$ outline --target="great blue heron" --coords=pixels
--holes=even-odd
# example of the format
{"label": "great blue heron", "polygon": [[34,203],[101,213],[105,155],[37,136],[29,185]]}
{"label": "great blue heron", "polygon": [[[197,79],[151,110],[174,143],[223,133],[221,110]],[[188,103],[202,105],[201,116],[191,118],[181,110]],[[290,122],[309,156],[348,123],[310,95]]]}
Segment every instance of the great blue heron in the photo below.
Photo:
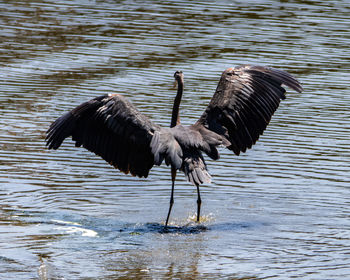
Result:
{"label": "great blue heron", "polygon": [[180,125],[179,108],[183,92],[184,80],[182,72],[177,71],[174,75],[177,85],[177,94],[174,101],[170,128],[164,128],[156,124],[142,114],[124,97],[118,94],[110,94],[97,97],[78,106],[53,122],[47,132],[46,143],[49,149],[58,149],[66,137],[71,136],[77,147],[82,146],[100,156],[111,165],[125,173],[130,173],[134,176],[147,177],[151,168],[155,165],[160,165],[164,159],[166,164],[171,166],[172,187],[169,208],[165,224],[167,227],[174,200],[174,187],[177,170],[183,171],[186,177],[197,189],[197,223],[200,217],[201,200],[199,186],[204,183],[209,183],[211,179],[206,166],[202,153],[206,153],[213,161],[219,159],[218,146],[222,145],[231,150],[237,155],[252,147],[266,128],[273,114],[278,107],[281,99],[285,99],[285,90],[281,84],[285,85],[299,92],[303,91],[300,83],[288,73],[277,69],[259,66],[242,65],[237,67],[227,69],[223,72],[215,93],[206,109],[197,122],[189,126]]}

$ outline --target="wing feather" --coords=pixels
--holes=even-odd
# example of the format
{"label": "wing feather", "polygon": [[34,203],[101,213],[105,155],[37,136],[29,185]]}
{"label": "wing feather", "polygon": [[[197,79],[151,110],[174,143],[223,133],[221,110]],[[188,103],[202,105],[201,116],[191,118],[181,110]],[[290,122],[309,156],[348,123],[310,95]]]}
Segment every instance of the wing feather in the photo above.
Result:
{"label": "wing feather", "polygon": [[[159,126],[150,121],[146,116],[142,114],[123,96],[116,94],[114,95],[105,95],[95,98],[80,105],[62,116],[52,123],[47,132],[46,141],[49,149],[58,149],[62,143],[66,138],[71,136],[77,147],[82,146],[88,150],[100,156],[111,165],[125,173],[130,173],[135,176],[143,177],[147,177],[150,170],[154,164],[160,165],[165,157],[167,163],[178,169],[182,166],[182,151],[180,147],[172,134],[168,133],[166,129]],[[151,143],[155,133],[160,138],[158,142],[152,146]],[[155,156],[158,160],[155,163]]]}
{"label": "wing feather", "polygon": [[215,93],[204,113],[196,123],[197,127],[201,125],[214,132],[225,137],[229,142],[226,146],[236,154],[243,152],[252,147],[266,128],[270,121],[272,116],[278,107],[281,100],[285,99],[285,90],[281,85],[285,85],[300,93],[302,90],[300,83],[291,75],[284,71],[268,67],[244,65],[225,70],[222,75]]}

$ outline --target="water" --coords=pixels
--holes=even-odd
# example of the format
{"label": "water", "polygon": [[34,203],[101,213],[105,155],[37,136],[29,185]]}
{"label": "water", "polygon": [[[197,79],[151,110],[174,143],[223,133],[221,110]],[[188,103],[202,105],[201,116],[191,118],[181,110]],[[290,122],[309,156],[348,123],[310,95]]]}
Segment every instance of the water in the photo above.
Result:
{"label": "water", "polygon": [[[184,1],[43,1],[1,1],[0,6],[0,151],[0,279],[132,279],[347,279],[350,274],[350,121],[349,72],[350,66],[349,1],[219,1],[215,3]],[[202,222],[199,227],[194,223],[196,207],[196,190],[179,174],[175,191],[175,200],[169,232],[165,232],[163,225],[167,213],[170,193],[170,171],[164,166],[153,168],[148,179],[141,180],[122,174],[91,153],[74,147],[69,140],[57,151],[46,151],[44,144],[45,132],[51,122],[72,107],[101,94],[118,93],[125,95],[144,113],[160,125],[169,126],[174,91],[172,87],[174,70],[182,70],[185,75],[185,93],[181,109],[183,123],[188,124],[195,122],[210,100],[223,69],[243,63],[269,65],[289,71],[303,83],[304,91],[301,95],[288,90],[288,98],[282,103],[267,130],[253,149],[238,157],[222,148],[220,162],[207,161],[214,183],[202,187]]]}

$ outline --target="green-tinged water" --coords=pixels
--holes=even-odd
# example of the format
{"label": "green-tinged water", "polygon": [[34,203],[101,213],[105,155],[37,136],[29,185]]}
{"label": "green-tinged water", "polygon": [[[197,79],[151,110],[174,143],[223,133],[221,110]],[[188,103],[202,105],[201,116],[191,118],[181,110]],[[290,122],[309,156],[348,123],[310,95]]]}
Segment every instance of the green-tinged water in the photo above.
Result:
{"label": "green-tinged water", "polygon": [[[0,279],[343,279],[348,279],[350,272],[350,8],[348,1],[306,1],[298,0],[264,1],[100,1],[78,1],[0,1]],[[213,178],[212,183],[201,187],[202,201],[202,223],[198,227],[194,222],[196,211],[196,189],[179,174],[175,189],[175,202],[170,220],[172,226],[166,234],[163,225],[167,213],[171,188],[169,167],[153,167],[149,178],[141,180],[119,172],[94,155],[68,141],[57,151],[48,151],[45,147],[44,136],[49,124],[65,112],[84,101],[105,93],[119,93],[128,97],[138,109],[160,125],[169,126],[174,95],[173,72],[183,70],[185,77],[185,90],[181,110],[183,124],[194,123],[209,103],[223,69],[245,63],[271,66],[288,71],[300,80],[304,88],[302,95],[287,90],[287,99],[282,102],[265,133],[252,149],[238,157],[221,148],[221,159],[215,162],[207,159],[208,167]]]}

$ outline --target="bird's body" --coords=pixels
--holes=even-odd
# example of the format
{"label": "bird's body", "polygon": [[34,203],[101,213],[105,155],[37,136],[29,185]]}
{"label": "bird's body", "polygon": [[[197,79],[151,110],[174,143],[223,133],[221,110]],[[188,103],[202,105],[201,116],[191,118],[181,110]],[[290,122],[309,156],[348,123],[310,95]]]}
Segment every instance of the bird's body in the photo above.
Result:
{"label": "bird's body", "polygon": [[214,95],[205,111],[195,124],[188,126],[183,126],[180,122],[179,108],[183,92],[183,73],[177,71],[174,75],[178,88],[174,103],[170,128],[164,128],[154,123],[141,113],[124,96],[117,94],[112,94],[100,96],[82,104],[62,116],[52,123],[47,133],[47,144],[49,149],[57,149],[67,137],[71,136],[77,147],[81,146],[95,153],[122,172],[141,177],[147,177],[151,168],[155,165],[159,165],[165,160],[166,164],[171,166],[172,189],[169,209],[166,224],[167,225],[173,203],[174,184],[177,170],[184,172],[187,180],[197,187],[198,196],[197,205],[197,221],[199,221],[201,203],[199,185],[210,182],[211,177],[208,172],[203,155],[204,153],[214,160],[219,159],[218,146],[222,145],[233,151],[237,155],[249,148],[256,142],[267,126],[281,99],[285,98],[283,84],[301,93],[302,88],[298,81],[289,74],[283,71],[267,67],[243,65],[225,70],[222,75]]}

